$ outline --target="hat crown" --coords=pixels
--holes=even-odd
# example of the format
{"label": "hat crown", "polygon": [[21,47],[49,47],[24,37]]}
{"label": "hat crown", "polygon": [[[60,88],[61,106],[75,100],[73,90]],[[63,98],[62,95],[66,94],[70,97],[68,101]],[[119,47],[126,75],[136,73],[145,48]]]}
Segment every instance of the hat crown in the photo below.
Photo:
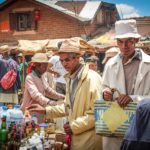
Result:
{"label": "hat crown", "polygon": [[44,53],[36,53],[32,58],[31,62],[45,63],[48,63],[48,59],[46,54]]}
{"label": "hat crown", "polygon": [[62,44],[60,48],[59,52],[75,52],[75,53],[80,51],[79,43],[75,42],[77,41],[71,40],[64,40],[66,41],[62,42]]}
{"label": "hat crown", "polygon": [[132,19],[128,20],[121,20],[116,22],[115,24],[115,28],[116,34],[115,38],[126,38],[130,37],[135,38],[139,38],[140,36],[138,33],[136,24],[136,20]]}

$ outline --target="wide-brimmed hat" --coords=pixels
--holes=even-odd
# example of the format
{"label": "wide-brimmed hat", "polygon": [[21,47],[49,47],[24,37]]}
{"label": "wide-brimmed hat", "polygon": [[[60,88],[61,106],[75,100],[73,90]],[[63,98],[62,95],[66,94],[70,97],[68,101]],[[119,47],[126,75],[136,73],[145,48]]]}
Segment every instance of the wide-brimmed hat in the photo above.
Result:
{"label": "wide-brimmed hat", "polygon": [[84,53],[80,48],[80,44],[79,41],[77,41],[73,39],[69,39],[64,41],[63,41],[61,45],[59,50],[58,50],[57,54],[64,53],[75,53],[81,55]]}
{"label": "wide-brimmed hat", "polygon": [[31,62],[40,63],[48,63],[48,58],[46,54],[44,53],[37,53],[32,57]]}
{"label": "wide-brimmed hat", "polygon": [[108,60],[109,58],[113,57],[119,53],[120,52],[119,48],[115,47],[113,47],[109,49],[105,52],[105,56],[102,62],[102,64],[105,64]]}
{"label": "wide-brimmed hat", "polygon": [[116,22],[115,25],[115,33],[116,31],[115,39],[128,38],[139,38],[142,36],[138,33],[137,29],[136,20],[132,19],[128,20],[121,20]]}
{"label": "wide-brimmed hat", "polygon": [[8,45],[2,45],[4,46],[0,46],[0,51],[1,53],[8,52],[10,49]]}

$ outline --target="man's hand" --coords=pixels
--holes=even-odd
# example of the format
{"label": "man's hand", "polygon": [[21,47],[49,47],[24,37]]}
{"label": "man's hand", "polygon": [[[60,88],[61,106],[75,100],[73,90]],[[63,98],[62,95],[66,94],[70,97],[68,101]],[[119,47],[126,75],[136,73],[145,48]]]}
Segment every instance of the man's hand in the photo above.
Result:
{"label": "man's hand", "polygon": [[71,128],[69,124],[70,123],[66,123],[65,125],[64,123],[64,129],[65,133],[70,134],[71,136],[72,132]]}
{"label": "man's hand", "polygon": [[32,104],[31,106],[27,108],[29,111],[30,112],[32,112],[40,114],[46,114],[46,108],[38,104]]}
{"label": "man's hand", "polygon": [[116,98],[116,99],[118,103],[121,107],[125,107],[133,100],[127,95],[122,94],[122,95]]}
{"label": "man's hand", "polygon": [[113,99],[113,92],[110,90],[112,89],[106,88],[103,90],[103,96],[104,100],[108,101],[112,101]]}

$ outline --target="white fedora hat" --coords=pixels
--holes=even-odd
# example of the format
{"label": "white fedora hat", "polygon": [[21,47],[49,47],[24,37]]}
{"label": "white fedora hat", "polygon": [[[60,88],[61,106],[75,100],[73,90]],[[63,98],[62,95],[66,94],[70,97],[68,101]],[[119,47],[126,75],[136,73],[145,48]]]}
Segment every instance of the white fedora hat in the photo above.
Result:
{"label": "white fedora hat", "polygon": [[121,20],[116,22],[115,25],[115,30],[116,32],[115,39],[120,38],[118,39],[123,38],[139,38],[142,36],[138,33],[136,23],[136,20],[132,19],[128,20]]}

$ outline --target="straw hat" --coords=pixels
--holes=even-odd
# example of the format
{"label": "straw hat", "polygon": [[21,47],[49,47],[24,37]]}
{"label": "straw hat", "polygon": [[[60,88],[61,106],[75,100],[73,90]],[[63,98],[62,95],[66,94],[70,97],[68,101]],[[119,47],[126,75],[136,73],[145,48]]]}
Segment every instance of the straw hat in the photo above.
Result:
{"label": "straw hat", "polygon": [[10,49],[8,45],[4,45],[0,47],[0,52],[3,53],[9,51]]}
{"label": "straw hat", "polygon": [[85,52],[81,51],[79,42],[73,39],[69,39],[64,41],[63,41],[61,46],[60,47],[60,48],[57,53],[59,54],[62,53],[76,53],[80,55],[81,55]]}
{"label": "straw hat", "polygon": [[46,54],[44,53],[37,53],[32,57],[31,62],[42,63],[48,63],[48,58]]}
{"label": "straw hat", "polygon": [[105,64],[108,60],[109,58],[113,57],[119,53],[119,51],[120,53],[119,48],[115,47],[111,47],[113,48],[108,49],[105,54],[105,56],[102,62],[102,64]]}
{"label": "straw hat", "polygon": [[115,29],[116,33],[115,37],[116,39],[119,38],[119,39],[124,38],[139,38],[142,36],[138,33],[136,23],[136,20],[132,19],[128,20],[121,20],[116,22],[115,25]]}

